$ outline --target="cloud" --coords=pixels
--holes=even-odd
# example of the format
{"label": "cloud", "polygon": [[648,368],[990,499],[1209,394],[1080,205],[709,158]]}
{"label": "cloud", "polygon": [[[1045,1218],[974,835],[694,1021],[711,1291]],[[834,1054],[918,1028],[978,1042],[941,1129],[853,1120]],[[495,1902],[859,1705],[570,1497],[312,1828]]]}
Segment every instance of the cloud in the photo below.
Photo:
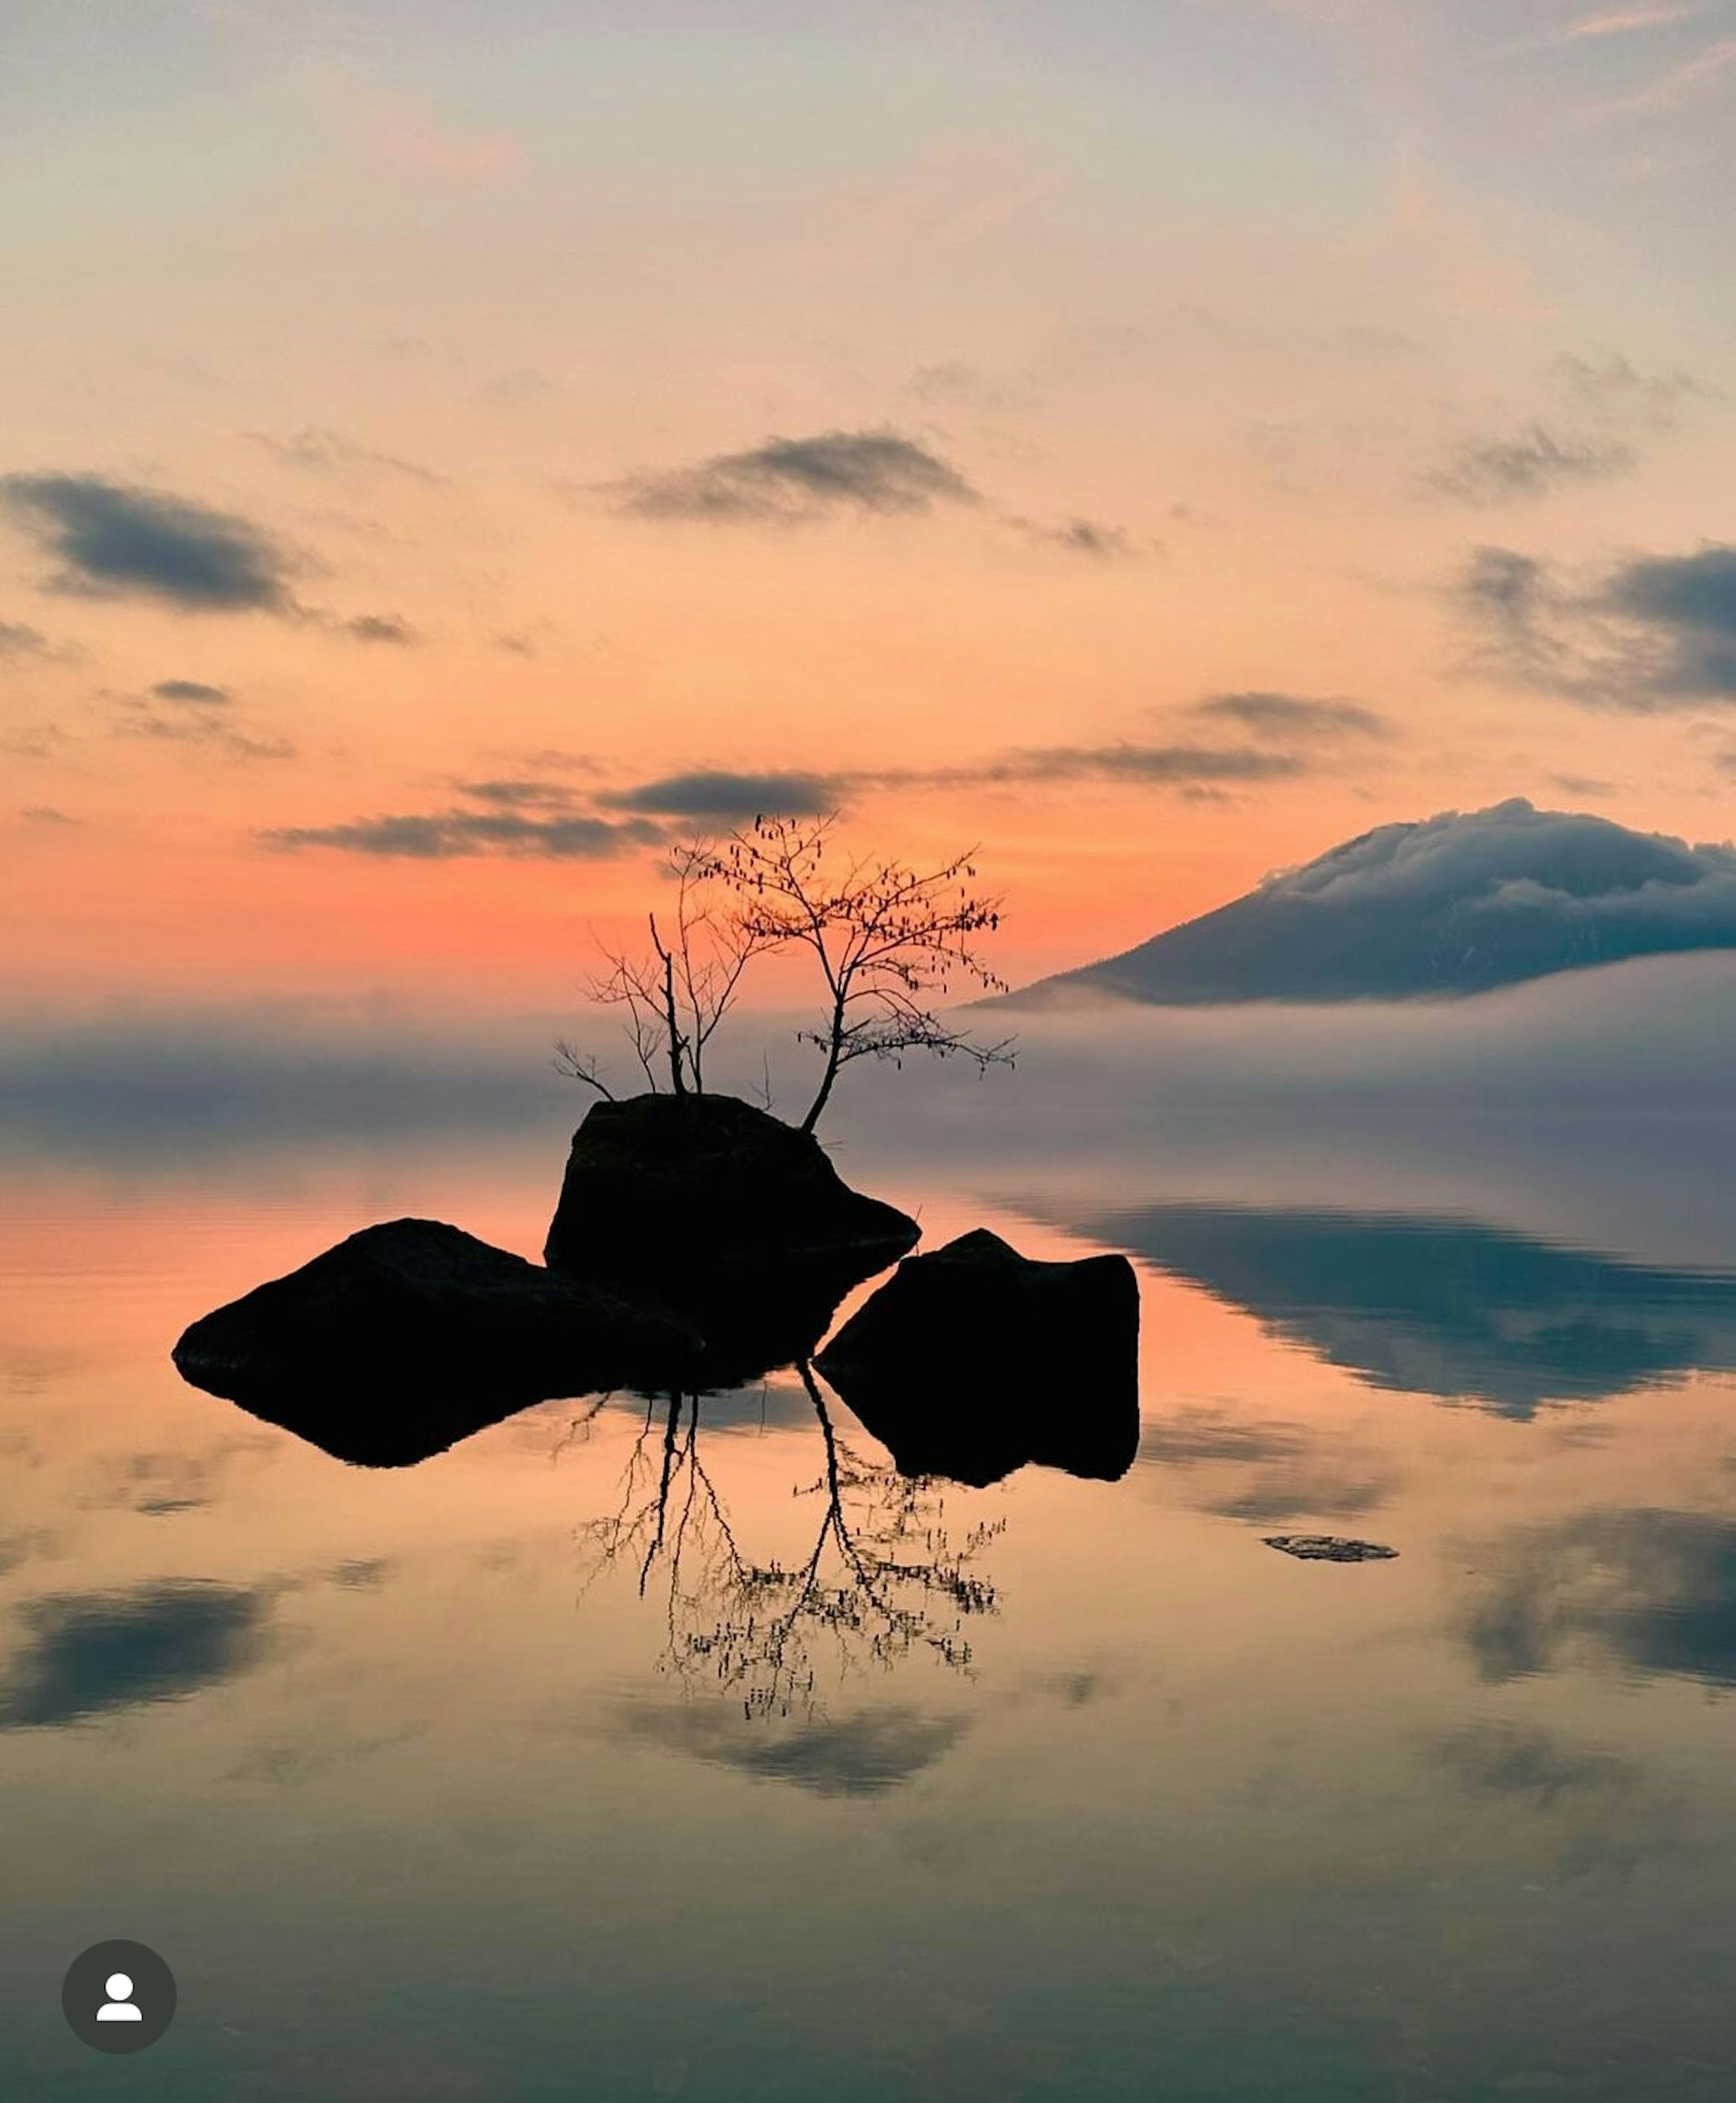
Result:
{"label": "cloud", "polygon": [[229,714],[233,698],[226,690],[194,681],[174,679],[157,682],[144,696],[122,700],[115,734],[190,745],[238,761],[283,760],[295,757],[295,748],[283,739],[255,736],[237,727]]}
{"label": "cloud", "polygon": [[257,835],[265,845],[286,851],[326,848],[381,857],[445,860],[493,853],[556,859],[603,859],[664,842],[664,829],[641,819],[616,823],[596,816],[566,816],[534,818],[511,810],[476,811],[454,809],[431,814],[385,815],[324,826],[271,828]]}
{"label": "cloud", "polygon": [[373,474],[384,474],[433,487],[452,487],[448,478],[414,461],[368,446],[337,429],[309,425],[284,438],[257,431],[245,433],[250,442],[263,448],[282,464],[304,471],[332,477],[353,478]]}
{"label": "cloud", "polygon": [[152,598],[192,611],[264,611],[286,616],[297,611],[288,587],[289,557],[264,531],[245,518],[168,492],[122,484],[92,474],[12,474],[0,478],[0,503],[63,567],[51,581],[54,589],[89,596],[131,596]]}
{"label": "cloud", "polygon": [[837,807],[841,778],[805,772],[749,774],[719,771],[698,771],[664,777],[599,798],[609,807],[650,814],[738,822],[762,813],[800,816],[823,814]]}
{"label": "cloud", "polygon": [[1479,1561],[1494,1573],[1467,1615],[1463,1632],[1481,1678],[1494,1683],[1573,1666],[1620,1674],[1686,1678],[1720,1688],[1736,1687],[1736,1524],[1719,1514],[1642,1508],[1583,1512],[1564,1521],[1521,1529],[1485,1549]]}
{"label": "cloud", "polygon": [[1736,544],[1708,543],[1685,555],[1633,555],[1598,577],[1572,585],[1535,558],[1498,545],[1477,548],[1455,587],[1457,599],[1480,638],[1480,660],[1487,670],[1587,705],[1643,714],[1736,698]]}
{"label": "cloud", "polygon": [[568,784],[530,778],[497,778],[469,781],[458,780],[452,785],[466,798],[503,808],[515,810],[533,809],[565,810],[574,802],[574,792]]}
{"label": "cloud", "polygon": [[1126,561],[1159,550],[1161,543],[1138,543],[1125,527],[1077,516],[1059,522],[1043,522],[1010,514],[1006,522],[1037,544],[1102,562]]}
{"label": "cloud", "polygon": [[412,647],[421,640],[415,630],[397,616],[364,615],[349,618],[339,624],[349,636],[358,642]]}
{"label": "cloud", "polygon": [[1674,423],[1676,407],[1685,400],[1712,398],[1718,391],[1681,369],[1666,374],[1645,374],[1623,357],[1614,355],[1592,361],[1573,353],[1561,353],[1552,362],[1549,377],[1581,412],[1588,412],[1601,420],[1667,429]]}
{"label": "cloud", "polygon": [[158,682],[149,689],[150,695],[166,702],[214,706],[225,705],[233,698],[228,689],[202,682],[180,678]]}
{"label": "cloud", "polygon": [[55,807],[42,805],[24,807],[18,814],[23,820],[35,825],[58,827],[77,825],[82,823],[81,820]]}
{"label": "cloud", "polygon": [[34,761],[52,758],[67,741],[67,733],[55,722],[20,726],[17,729],[0,734],[0,750],[11,758]]}
{"label": "cloud", "polygon": [[1521,798],[1481,811],[1382,825],[1264,883],[1237,900],[1118,956],[1047,981],[1015,998],[1092,989],[1162,1005],[1265,1000],[1312,1002],[1412,998],[1476,992],[1549,974],[1649,954],[1736,947],[1736,848],[1632,831],[1592,815],[1539,811]]}
{"label": "cloud", "polygon": [[1558,487],[1609,478],[1631,469],[1636,463],[1632,449],[1619,441],[1561,438],[1538,422],[1513,438],[1471,441],[1459,447],[1443,465],[1424,478],[1438,493],[1466,502],[1483,505],[1541,496]]}
{"label": "cloud", "polygon": [[1390,734],[1390,725],[1383,716],[1362,705],[1339,699],[1318,699],[1275,691],[1252,691],[1214,694],[1195,704],[1188,714],[1210,719],[1228,721],[1254,735],[1322,740],[1346,736],[1380,738]]}
{"label": "cloud", "polygon": [[0,657],[50,654],[50,647],[46,638],[39,631],[26,625],[0,620]]}
{"label": "cloud", "polygon": [[916,441],[887,428],[876,430],[835,430],[798,438],[772,438],[747,451],[713,456],[685,468],[631,476],[610,487],[620,510],[645,518],[733,522],[744,521],[798,523],[850,510],[886,515],[926,513],[937,503],[971,505],[979,501],[977,493],[955,468]]}
{"label": "cloud", "polygon": [[1435,1762],[1469,1792],[1481,1795],[1516,1798],[1538,1810],[1552,1810],[1565,1798],[1623,1796],[1632,1793],[1641,1779],[1636,1763],[1605,1753],[1574,1747],[1548,1730],[1500,1720],[1487,1720],[1436,1737],[1429,1747]]}
{"label": "cloud", "polygon": [[184,1699],[254,1667],[266,1653],[267,1594],[219,1584],[165,1581],[118,1592],[56,1595],[26,1601],[20,1612],[29,1638],[0,1687],[0,1729],[58,1727],[142,1704]]}
{"label": "cloud", "polygon": [[695,1704],[664,1708],[635,1703],[626,1705],[619,1719],[622,1733],[659,1749],[686,1754],[710,1764],[732,1767],[759,1780],[786,1781],[819,1797],[863,1798],[887,1794],[944,1755],[963,1737],[968,1727],[963,1718],[929,1716],[906,1707],[888,1707],[774,1727],[765,1720],[747,1723],[731,1712]]}

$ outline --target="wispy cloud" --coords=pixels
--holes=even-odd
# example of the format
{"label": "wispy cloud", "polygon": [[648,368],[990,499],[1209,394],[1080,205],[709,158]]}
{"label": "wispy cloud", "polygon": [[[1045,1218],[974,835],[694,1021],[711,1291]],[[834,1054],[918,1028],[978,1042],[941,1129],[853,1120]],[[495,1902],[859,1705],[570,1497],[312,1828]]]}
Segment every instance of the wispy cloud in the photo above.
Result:
{"label": "wispy cloud", "polygon": [[1279,691],[1251,691],[1210,695],[1193,705],[1188,714],[1211,720],[1232,722],[1253,735],[1316,740],[1345,738],[1380,738],[1390,736],[1392,726],[1384,716],[1361,704],[1339,698],[1316,698]]}
{"label": "wispy cloud", "polygon": [[1633,556],[1601,576],[1571,581],[1534,557],[1498,545],[1478,549],[1455,585],[1456,597],[1477,632],[1481,668],[1528,686],[1592,705],[1642,714],[1736,699],[1736,544],[1710,543],[1688,554]]}
{"label": "wispy cloud", "polygon": [[0,621],[0,658],[48,655],[50,648],[47,638],[33,628],[24,624]]}
{"label": "wispy cloud", "polygon": [[887,429],[830,431],[799,438],[775,437],[743,451],[717,455],[683,468],[634,474],[608,487],[606,491],[623,512],[649,518],[798,523],[850,510],[883,515],[926,513],[938,504],[975,505],[980,499],[957,469],[912,438]]}
{"label": "wispy cloud", "polygon": [[248,432],[245,437],[281,464],[307,473],[352,480],[383,474],[430,487],[451,488],[449,478],[406,458],[370,446],[341,430],[331,427],[309,425],[284,438],[263,432]]}
{"label": "wispy cloud", "polygon": [[325,848],[387,858],[446,860],[491,854],[580,860],[605,859],[664,842],[664,829],[640,819],[617,822],[588,816],[531,816],[514,811],[451,809],[431,814],[387,815],[323,826],[273,828],[258,835],[265,845],[287,851]]}
{"label": "wispy cloud", "polygon": [[1560,487],[1608,478],[1633,469],[1636,456],[1623,442],[1561,437],[1539,422],[1511,438],[1469,441],[1458,447],[1446,462],[1425,476],[1426,483],[1438,493],[1480,505],[1541,496]]}

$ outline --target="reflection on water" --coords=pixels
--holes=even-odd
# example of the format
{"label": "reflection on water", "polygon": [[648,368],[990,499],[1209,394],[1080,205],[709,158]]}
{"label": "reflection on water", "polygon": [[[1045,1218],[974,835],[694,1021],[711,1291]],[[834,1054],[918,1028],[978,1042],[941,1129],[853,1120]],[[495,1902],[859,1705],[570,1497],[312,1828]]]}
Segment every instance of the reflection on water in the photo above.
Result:
{"label": "reflection on water", "polygon": [[[967,1666],[972,1656],[966,1621],[995,1612],[996,1591],[979,1564],[1005,1522],[976,1523],[956,1541],[947,1527],[943,1496],[935,1485],[859,1453],[838,1434],[815,1376],[805,1363],[797,1370],[821,1438],[823,1465],[818,1480],[796,1491],[812,1509],[811,1545],[794,1557],[761,1558],[748,1547],[700,1450],[706,1398],[676,1395],[649,1410],[630,1449],[615,1510],[580,1529],[598,1573],[622,1564],[636,1571],[638,1596],[661,1594],[665,1665],[690,1686],[729,1697],[748,1720],[812,1711],[841,1669],[867,1661],[887,1667],[921,1647],[949,1666]],[[790,1741],[783,1749],[741,1750],[738,1763],[754,1772],[781,1772]],[[801,1742],[835,1743],[828,1727]],[[701,1723],[699,1745],[715,1744],[712,1726]],[[860,1743],[860,1722],[840,1743]],[[684,1723],[675,1741],[690,1742],[693,1728]]]}
{"label": "reflection on water", "polygon": [[1545,1242],[1472,1220],[1382,1213],[1174,1203],[1117,1210],[1079,1222],[1080,1233],[1116,1243],[1252,1314],[1275,1336],[1303,1345],[1379,1389],[1476,1401],[1510,1416],[1526,1417],[1543,1402],[1623,1394],[1687,1372],[1736,1369],[1736,1278],[1658,1268]]}
{"label": "reflection on water", "polygon": [[[918,1185],[852,1154],[851,1179],[921,1212],[929,1247],[985,1224],[1046,1260],[1122,1248],[1139,1257],[1139,1462],[1112,1482],[1026,1465],[988,1489],[916,1474],[806,1365],[726,1392],[540,1403],[399,1470],[359,1470],[179,1381],[166,1352],[186,1322],[371,1218],[443,1206],[503,1247],[536,1247],[560,1149],[471,1158],[461,1190],[420,1154],[288,1167],[256,1193],[33,1174],[28,1202],[0,1207],[0,1776],[10,1811],[0,2088],[39,2103],[95,2096],[54,2000],[65,1959],[102,1932],[140,1935],[175,1967],[184,2014],[128,2080],[143,2101],[564,2103],[575,2092],[697,2103],[1493,2103],[1533,2094],[1596,2103],[1720,2103],[1736,2089],[1725,1953],[1736,1938],[1736,1820],[1728,1753],[1736,1646],[1729,1250],[1710,1236],[1668,1266],[1578,1249],[1557,1221],[1479,1224],[1421,1175],[1412,1213],[1283,1202],[1166,1191],[1121,1211],[1032,1154],[1016,1212],[930,1160]],[[1368,1566],[1299,1563],[1262,1545],[1276,1532],[1366,1535],[1400,1551]],[[983,1394],[970,1473],[1005,1431]]]}

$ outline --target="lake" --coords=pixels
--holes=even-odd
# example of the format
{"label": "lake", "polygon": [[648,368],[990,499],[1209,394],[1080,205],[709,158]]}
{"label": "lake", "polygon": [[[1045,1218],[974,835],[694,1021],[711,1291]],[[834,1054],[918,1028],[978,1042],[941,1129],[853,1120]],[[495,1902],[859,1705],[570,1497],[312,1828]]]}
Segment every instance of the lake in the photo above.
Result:
{"label": "lake", "polygon": [[[1735,1945],[1736,1225],[1728,1127],[1702,1118],[1343,1121],[1269,1113],[1166,1123],[1146,1104],[1096,1103],[1090,1135],[1030,1117],[988,1083],[917,1100],[895,1143],[864,1110],[843,1126],[843,1172],[921,1218],[928,1248],[981,1225],[1041,1257],[1125,1251],[1142,1288],[1142,1440],[1118,1482],[1027,1467],[989,1489],[904,1480],[829,1391],[824,1424],[797,1372],[671,1407],[625,1395],[541,1404],[410,1468],[357,1469],[180,1381],[167,1350],[186,1322],[372,1220],[426,1213],[534,1256],[553,1202],[573,1101],[489,1131],[273,1133],[252,1147],[14,1148],[7,1159],[0,1442],[0,1750],[11,1901],[0,2023],[9,2095],[60,2099],[624,2099],[1067,2103],[1472,2103],[1505,2097],[1710,2099],[1736,2092],[1729,1954]],[[122,2072],[71,2038],[58,1999],[70,1959],[110,1936],[149,1943],[180,1982],[175,2027]],[[1264,1538],[1300,1532],[1371,1539],[1394,1560],[1299,1563]],[[784,1579],[818,1559],[800,1605]]]}

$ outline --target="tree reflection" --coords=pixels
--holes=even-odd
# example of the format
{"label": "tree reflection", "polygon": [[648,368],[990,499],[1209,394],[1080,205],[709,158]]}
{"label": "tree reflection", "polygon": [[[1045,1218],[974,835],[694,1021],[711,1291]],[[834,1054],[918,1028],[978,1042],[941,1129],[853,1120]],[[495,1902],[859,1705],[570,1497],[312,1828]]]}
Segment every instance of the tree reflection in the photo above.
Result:
{"label": "tree reflection", "polygon": [[700,1455],[701,1395],[677,1394],[651,1405],[628,1457],[617,1511],[580,1529],[593,1563],[589,1584],[610,1568],[633,1567],[641,1597],[663,1593],[667,1624],[663,1664],[690,1683],[739,1699],[747,1718],[783,1717],[815,1708],[828,1661],[839,1678],[869,1666],[887,1669],[925,1649],[950,1669],[969,1670],[973,1658],[967,1625],[997,1610],[997,1590],[976,1563],[1005,1527],[1004,1518],[975,1525],[956,1538],[947,1525],[944,1492],[935,1477],[904,1478],[894,1467],[863,1457],[839,1434],[815,1376],[804,1360],[796,1368],[815,1413],[823,1444],[824,1472],[792,1495],[819,1501],[812,1549],[801,1559],[758,1561],[743,1549],[717,1486]]}

